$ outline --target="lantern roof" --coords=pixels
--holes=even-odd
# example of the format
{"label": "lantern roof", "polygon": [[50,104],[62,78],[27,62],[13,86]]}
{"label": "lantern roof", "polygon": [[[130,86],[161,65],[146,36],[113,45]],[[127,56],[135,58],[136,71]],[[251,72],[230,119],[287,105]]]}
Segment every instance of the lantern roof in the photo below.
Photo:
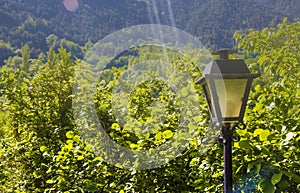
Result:
{"label": "lantern roof", "polygon": [[218,76],[224,78],[254,78],[255,78],[261,75],[257,74],[251,74],[251,73],[243,59],[229,59],[228,55],[236,52],[235,50],[223,49],[220,50],[212,53],[212,54],[216,55],[220,55],[220,59],[217,59],[212,61],[206,65],[204,70],[203,72],[203,76],[194,83],[198,84],[202,84],[202,81],[203,83],[205,77],[214,77]]}
{"label": "lantern roof", "polygon": [[208,64],[203,72],[203,74],[246,74],[250,73],[249,69],[247,68],[246,64],[243,60],[239,59],[234,59],[226,60],[222,59],[218,59],[212,61]]}

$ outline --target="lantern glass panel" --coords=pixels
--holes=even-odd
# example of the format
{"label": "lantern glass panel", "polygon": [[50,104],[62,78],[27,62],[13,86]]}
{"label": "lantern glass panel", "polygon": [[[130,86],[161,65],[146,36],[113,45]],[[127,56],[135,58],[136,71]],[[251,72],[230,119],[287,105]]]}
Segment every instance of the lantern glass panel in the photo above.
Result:
{"label": "lantern glass panel", "polygon": [[218,98],[218,102],[220,106],[222,118],[228,118],[239,117],[242,105],[242,103],[246,88],[248,79],[215,79],[215,85],[217,93]]}
{"label": "lantern glass panel", "polygon": [[212,102],[212,98],[211,93],[210,94],[211,88],[210,89],[209,84],[205,83],[207,84],[205,84],[202,86],[204,91],[205,97],[206,95],[206,100],[208,104],[209,108],[212,118],[216,117],[215,116],[215,112],[214,112],[215,110]]}

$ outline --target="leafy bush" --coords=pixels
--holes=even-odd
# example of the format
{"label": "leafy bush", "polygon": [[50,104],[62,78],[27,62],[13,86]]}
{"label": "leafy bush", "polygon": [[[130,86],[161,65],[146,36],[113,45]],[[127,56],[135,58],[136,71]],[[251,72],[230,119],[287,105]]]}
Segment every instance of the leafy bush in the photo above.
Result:
{"label": "leafy bush", "polygon": [[[71,59],[71,54],[60,48],[57,54],[50,48],[47,58],[41,55],[39,59],[28,59],[23,52],[22,65],[27,64],[30,68],[20,68],[9,64],[1,68],[1,109],[0,134],[1,138],[0,153],[0,192],[223,192],[223,173],[222,144],[214,143],[208,147],[216,133],[208,128],[209,116],[201,94],[198,98],[205,117],[194,116],[195,124],[188,124],[188,129],[196,130],[196,133],[190,133],[191,140],[182,154],[166,164],[156,168],[147,170],[125,169],[106,163],[102,157],[95,153],[90,145],[84,141],[78,130],[73,117],[72,101],[73,97],[72,90],[75,83],[74,74],[74,66],[80,63]],[[275,28],[267,28],[261,31],[252,30],[248,33],[237,32],[235,36],[245,53],[253,55],[250,65],[251,69],[262,73],[262,77],[255,82],[251,92],[245,117],[246,129],[236,131],[241,140],[234,143],[233,161],[235,192],[296,192],[300,191],[299,162],[299,113],[299,49],[300,23],[288,23],[286,20]],[[131,100],[128,105],[136,111],[130,113],[143,124],[147,124],[155,119],[143,108],[159,99],[163,100],[167,107],[165,124],[149,136],[138,132],[132,133],[119,125],[112,111],[113,87],[119,84],[118,78],[122,76],[127,66],[119,69],[115,68],[105,70],[97,86],[95,95],[93,99],[101,124],[113,140],[128,148],[139,149],[159,146],[174,137],[178,120],[176,113],[177,104],[168,88],[160,81],[149,81],[139,85],[135,91],[131,93]],[[199,77],[201,73],[197,72],[188,58],[173,63],[183,69],[191,68],[194,77]],[[183,88],[182,95],[187,96],[188,92]]]}

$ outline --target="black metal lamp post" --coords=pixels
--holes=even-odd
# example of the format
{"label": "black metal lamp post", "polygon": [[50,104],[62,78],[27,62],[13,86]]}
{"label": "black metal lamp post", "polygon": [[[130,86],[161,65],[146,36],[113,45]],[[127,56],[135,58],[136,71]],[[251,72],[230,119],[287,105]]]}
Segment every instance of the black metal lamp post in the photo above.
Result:
{"label": "black metal lamp post", "polygon": [[215,60],[206,65],[202,78],[196,81],[196,84],[201,84],[207,101],[211,118],[215,126],[222,129],[222,136],[219,138],[224,145],[224,189],[225,193],[232,193],[232,148],[233,132],[237,125],[237,124],[242,122],[245,111],[249,93],[253,79],[260,76],[259,74],[251,74],[244,61],[239,59],[237,60],[229,59],[229,54],[236,52],[228,49],[223,49],[212,53],[216,55],[220,55],[220,59]]}

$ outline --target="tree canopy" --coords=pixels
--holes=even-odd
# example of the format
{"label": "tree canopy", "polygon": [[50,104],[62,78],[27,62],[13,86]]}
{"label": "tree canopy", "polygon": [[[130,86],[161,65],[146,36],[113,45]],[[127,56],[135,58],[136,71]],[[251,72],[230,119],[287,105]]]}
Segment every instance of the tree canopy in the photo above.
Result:
{"label": "tree canopy", "polygon": [[[74,12],[67,11],[64,6],[62,0],[45,1],[47,0],[33,0],[21,1],[1,0],[0,15],[0,38],[5,42],[9,42],[12,47],[19,48],[26,44],[30,45],[32,57],[38,58],[39,53],[48,51],[48,47],[45,40],[49,35],[54,34],[60,39],[65,39],[76,43],[82,46],[90,39],[92,42],[96,42],[112,32],[128,27],[141,24],[158,23],[165,25],[173,26],[186,31],[195,36],[200,38],[203,43],[210,48],[232,47],[234,43],[232,36],[235,30],[252,28],[257,29],[276,24],[285,17],[294,18],[299,17],[299,4],[297,0],[264,0],[260,1],[246,0],[216,0],[212,1],[202,0],[173,0],[169,2],[166,0],[156,2],[152,0],[148,1],[126,0],[119,1],[115,0],[104,0],[100,2],[94,1],[79,1],[79,8]],[[11,55],[7,53],[5,58]],[[77,2],[73,0],[69,2]]]}

